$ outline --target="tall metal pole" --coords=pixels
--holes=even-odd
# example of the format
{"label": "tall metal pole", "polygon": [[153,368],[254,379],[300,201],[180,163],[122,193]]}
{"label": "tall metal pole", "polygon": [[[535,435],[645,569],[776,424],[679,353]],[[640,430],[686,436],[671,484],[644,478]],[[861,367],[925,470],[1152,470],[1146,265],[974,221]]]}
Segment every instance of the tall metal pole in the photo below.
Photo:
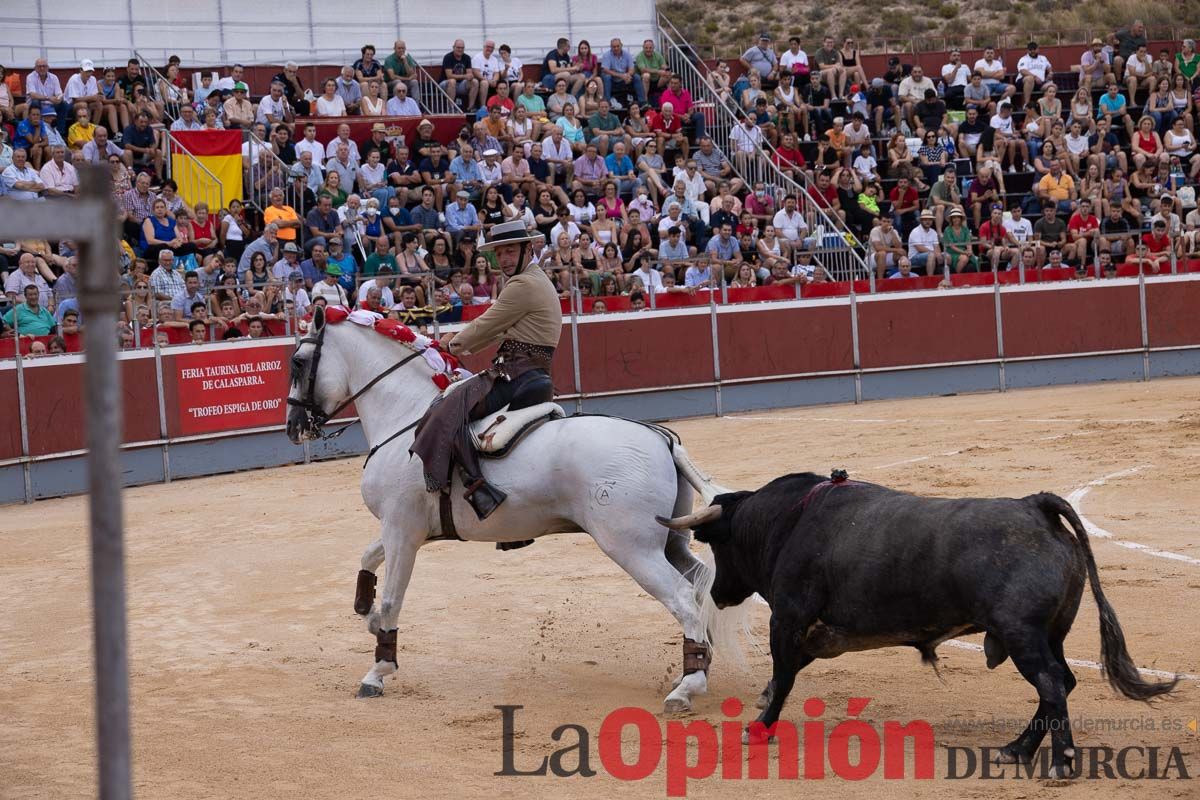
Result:
{"label": "tall metal pole", "polygon": [[[118,290],[117,239],[114,221],[105,225],[98,218],[91,237],[80,237],[80,305],[85,321],[85,380],[89,506],[91,545],[91,576],[95,655],[97,742],[99,769],[99,797],[103,800],[126,800],[132,797],[122,500],[119,455],[121,436],[120,393],[116,341]],[[107,170],[98,167],[79,169],[82,186],[81,199],[93,206],[109,208],[108,220],[114,220]]]}

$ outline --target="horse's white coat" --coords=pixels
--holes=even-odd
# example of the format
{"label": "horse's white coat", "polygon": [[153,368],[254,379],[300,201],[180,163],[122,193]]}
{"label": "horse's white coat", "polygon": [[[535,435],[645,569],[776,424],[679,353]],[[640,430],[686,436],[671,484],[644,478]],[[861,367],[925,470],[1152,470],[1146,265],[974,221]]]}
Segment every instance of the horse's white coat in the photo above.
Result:
{"label": "horse's white coat", "polygon": [[[484,463],[486,479],[509,494],[506,502],[481,523],[464,499],[457,479],[452,493],[455,524],[462,539],[472,542],[520,541],[552,533],[582,531],[591,535],[601,549],[672,613],[689,639],[709,641],[701,603],[711,603],[701,578],[709,571],[689,550],[690,535],[669,531],[655,522],[655,516],[671,517],[692,511],[692,481],[698,481],[706,500],[720,489],[707,482],[677,445],[675,457],[660,434],[633,422],[605,417],[581,417],[545,425],[531,432],[507,458]],[[364,503],[382,523],[382,537],[363,554],[362,567],[372,572],[386,560],[387,566],[377,605],[368,616],[369,631],[395,630],[419,546],[438,531],[437,495],[426,492],[420,459],[408,453],[414,436],[410,431],[384,446],[368,461],[360,484]],[[407,352],[402,345],[356,324],[327,325],[317,373],[315,396],[322,408],[331,409],[388,368]],[[437,393],[427,362],[417,358],[376,385],[356,401],[357,412],[372,448],[423,414]],[[690,710],[692,696],[707,690],[706,674],[698,671],[684,677],[666,699],[667,710]],[[396,670],[390,662],[376,662],[361,682],[380,690],[385,676]],[[310,360],[314,344],[304,343],[296,351],[297,360]],[[294,384],[289,396],[300,399],[303,388]]]}

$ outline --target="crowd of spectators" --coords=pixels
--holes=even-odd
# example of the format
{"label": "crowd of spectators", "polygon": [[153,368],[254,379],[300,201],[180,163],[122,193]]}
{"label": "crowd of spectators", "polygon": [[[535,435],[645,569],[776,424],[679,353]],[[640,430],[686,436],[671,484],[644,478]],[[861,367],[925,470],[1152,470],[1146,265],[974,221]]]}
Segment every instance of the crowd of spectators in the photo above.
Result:
{"label": "crowd of spectators", "polygon": [[[638,309],[649,294],[827,281],[813,208],[848,228],[878,279],[996,269],[1102,265],[1101,275],[1123,260],[1157,273],[1200,249],[1194,104],[1199,57],[1191,40],[1151,57],[1140,21],[1083,49],[1076,65],[1052,65],[1033,41],[1012,70],[989,48],[969,67],[955,49],[937,76],[893,57],[882,75],[869,75],[854,41],[826,38],[810,57],[795,36],[780,50],[765,33],[738,60],[704,72],[710,89],[736,116],[725,153],[711,138],[713,123],[650,39],[632,52],[616,37],[597,55],[588,42],[559,39],[535,71],[489,39],[472,55],[458,39],[441,64],[441,86],[466,120],[455,138],[439,141],[432,120],[421,118],[412,137],[396,136],[382,120],[357,140],[348,121],[355,116],[423,117],[420,98],[431,86],[401,40],[381,62],[371,44],[313,91],[303,85],[295,62],[253,90],[243,66],[186,77],[177,58],[151,75],[133,58],[118,72],[84,60],[63,88],[43,59],[21,80],[0,68],[0,192],[27,201],[66,202],[78,192],[77,163],[108,163],[120,216],[123,274],[122,341],[136,345],[147,328],[168,342],[263,335],[317,303],[359,304],[416,325],[460,319],[466,307],[488,303],[504,283],[475,245],[497,223],[519,218],[544,235],[533,254],[565,296],[630,296]],[[242,149],[247,168],[268,156],[284,166],[262,207],[233,197],[224,209],[190,204],[164,172],[164,130],[254,130]],[[74,294],[72,242],[0,242],[7,309],[2,324],[49,336],[60,330]],[[805,187],[805,197],[787,195],[748,164],[766,158]],[[346,119],[329,141],[319,141],[314,116]]]}

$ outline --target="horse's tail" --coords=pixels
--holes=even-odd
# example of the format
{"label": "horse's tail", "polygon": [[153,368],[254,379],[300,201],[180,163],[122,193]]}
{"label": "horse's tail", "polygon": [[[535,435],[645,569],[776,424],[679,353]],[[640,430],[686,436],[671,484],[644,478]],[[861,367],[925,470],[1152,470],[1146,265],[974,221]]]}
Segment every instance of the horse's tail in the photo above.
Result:
{"label": "horse's tail", "polygon": [[724,659],[730,660],[744,669],[748,664],[745,655],[746,642],[754,643],[751,627],[754,602],[747,602],[720,610],[711,598],[711,589],[715,580],[716,570],[711,554],[706,547],[704,552],[696,557],[700,560],[691,569],[691,574],[686,576],[692,584],[695,600],[700,610],[701,621],[709,646]]}
{"label": "horse's tail", "polygon": [[700,494],[704,504],[709,505],[717,495],[732,491],[718,484],[708,475],[702,472],[689,457],[685,448],[680,444],[675,444],[672,450],[673,459],[679,474]]}
{"label": "horse's tail", "polygon": [[[711,589],[714,582],[716,567],[706,547],[685,576],[692,586],[694,599],[701,612],[701,620],[708,644],[724,658],[731,658],[740,666],[746,666],[744,643],[752,640],[750,629],[753,603],[746,603],[725,609],[718,609],[711,597]],[[672,448],[673,457],[679,476],[697,492],[705,505],[711,504],[716,496],[731,491],[700,470],[690,458],[682,445],[677,443]],[[684,514],[692,512],[688,501],[688,508],[675,509],[675,513]]]}

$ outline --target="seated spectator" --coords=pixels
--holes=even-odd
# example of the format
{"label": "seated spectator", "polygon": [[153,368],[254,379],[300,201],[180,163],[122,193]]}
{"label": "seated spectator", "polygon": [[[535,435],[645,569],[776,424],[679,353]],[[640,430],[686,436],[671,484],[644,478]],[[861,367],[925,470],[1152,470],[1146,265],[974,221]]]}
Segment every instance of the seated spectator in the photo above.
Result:
{"label": "seated spectator", "polygon": [[79,178],[74,166],[66,157],[66,148],[61,145],[56,145],[51,148],[51,159],[44,164],[40,172],[40,177],[45,187],[44,197],[51,198],[75,197],[79,186]]}
{"label": "seated spectator", "polygon": [[411,97],[416,97],[419,85],[417,78],[420,73],[420,66],[414,57],[407,53],[407,46],[405,40],[396,40],[393,47],[393,51],[385,60],[383,64],[387,85],[394,88],[397,83],[404,83],[408,90],[407,94]]}
{"label": "seated spectator", "polygon": [[42,119],[43,114],[41,108],[36,104],[31,104],[27,112],[26,119],[20,121],[16,124],[12,144],[13,149],[21,149],[25,151],[29,162],[35,169],[39,169],[44,162],[49,156],[49,148],[52,143],[51,126]]}
{"label": "seated spectator", "polygon": [[386,112],[389,116],[421,116],[421,111],[419,105],[409,94],[409,87],[407,82],[402,80],[396,82],[392,98],[387,101]]}
{"label": "seated spectator", "polygon": [[325,80],[322,85],[322,94],[316,100],[315,114],[319,117],[342,117],[348,115],[348,110],[342,96],[337,93],[338,85],[337,80],[331,78]]}
{"label": "seated spectator", "polygon": [[1017,66],[1017,76],[1023,88],[1023,107],[1028,107],[1031,100],[1033,91],[1044,83],[1052,73],[1052,67],[1046,56],[1040,54],[1038,44],[1031,40],[1027,46],[1027,52],[1019,60]]}
{"label": "seated spectator", "polygon": [[355,72],[352,66],[347,65],[342,67],[339,74],[335,79],[335,92],[342,100],[347,114],[354,115],[361,113],[361,103],[363,95],[359,82],[355,77]]}
{"label": "seated spectator", "polygon": [[631,102],[629,96],[632,92],[638,104],[645,104],[647,94],[642,81],[635,73],[635,62],[628,52],[624,51],[620,38],[613,38],[610,43],[610,50],[600,59],[600,71],[603,84],[605,97],[611,101],[617,99],[623,101],[620,107],[627,108]]}
{"label": "seated spectator", "polygon": [[480,91],[479,80],[474,76],[472,58],[465,55],[465,44],[463,40],[455,39],[451,51],[444,56],[442,64],[444,78],[441,83],[441,88],[465,110],[471,110],[478,107],[477,99]]}
{"label": "seated spectator", "polygon": [[1105,86],[1116,81],[1112,71],[1110,56],[1101,39],[1096,38],[1091,41],[1090,48],[1083,52],[1078,70],[1080,87],[1090,92],[1093,84]]}
{"label": "seated spectator", "polygon": [[53,314],[41,304],[41,294],[37,286],[31,284],[24,287],[22,294],[24,300],[22,304],[16,305],[5,313],[2,318],[4,325],[15,330],[18,335],[46,336],[57,332],[57,323]]}
{"label": "seated spectator", "polygon": [[46,187],[38,171],[28,164],[26,150],[22,148],[15,148],[12,153],[12,163],[7,166],[0,175],[0,182],[3,186],[3,194],[15,200],[41,200],[46,191]]}
{"label": "seated spectator", "polygon": [[925,275],[933,275],[941,265],[942,259],[939,233],[934,226],[935,218],[934,212],[927,208],[920,213],[920,224],[910,232],[908,242],[908,260],[913,268],[924,270]]}

